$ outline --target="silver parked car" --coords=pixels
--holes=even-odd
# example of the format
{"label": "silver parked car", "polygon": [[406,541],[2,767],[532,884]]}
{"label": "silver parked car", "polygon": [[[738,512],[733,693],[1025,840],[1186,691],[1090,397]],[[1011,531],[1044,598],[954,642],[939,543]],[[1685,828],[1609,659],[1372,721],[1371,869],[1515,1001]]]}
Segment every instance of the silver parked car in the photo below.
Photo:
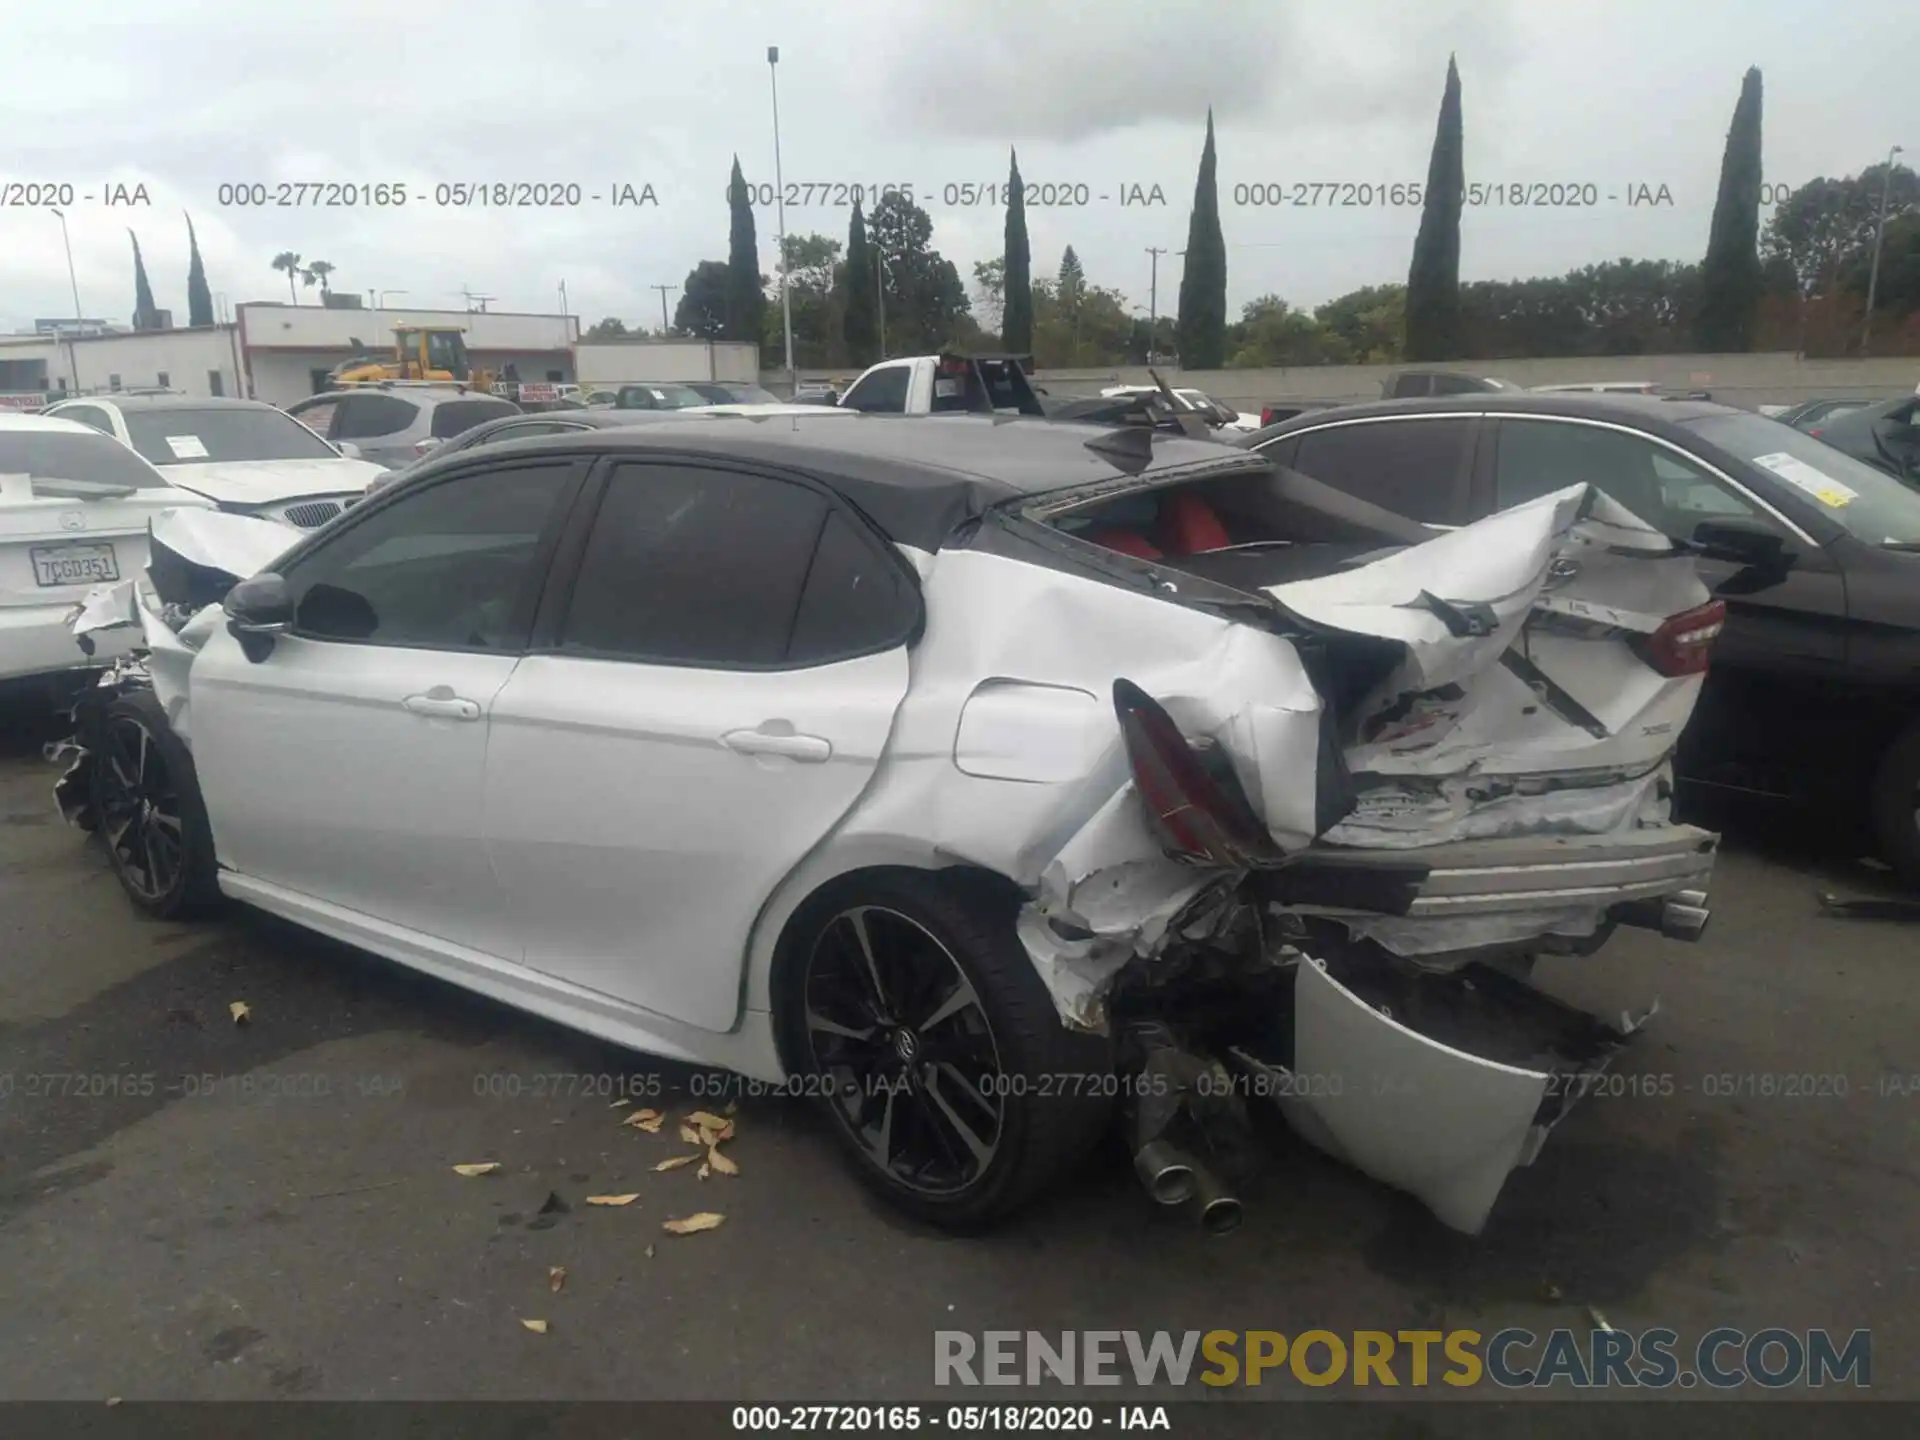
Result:
{"label": "silver parked car", "polygon": [[459,386],[397,382],[318,394],[287,407],[288,412],[333,443],[351,442],[363,457],[392,469],[411,463],[446,441],[481,423],[522,412],[516,403]]}

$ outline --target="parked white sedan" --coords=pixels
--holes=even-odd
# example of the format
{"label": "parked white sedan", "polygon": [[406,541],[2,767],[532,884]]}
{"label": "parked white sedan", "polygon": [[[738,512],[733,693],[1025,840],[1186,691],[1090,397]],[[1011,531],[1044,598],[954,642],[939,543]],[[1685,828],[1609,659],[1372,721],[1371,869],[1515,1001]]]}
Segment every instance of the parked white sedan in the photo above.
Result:
{"label": "parked white sedan", "polygon": [[102,633],[92,655],[79,651],[67,623],[77,604],[96,585],[139,576],[146,568],[149,519],[168,508],[205,506],[208,502],[169,486],[165,478],[143,459],[84,426],[68,420],[0,411],[0,682],[52,676],[104,663],[127,652],[136,637],[127,631]]}
{"label": "parked white sedan", "polygon": [[45,413],[85,424],[117,439],[163,471],[172,484],[204,496],[226,511],[275,519],[305,530],[328,522],[356,499],[386,470],[344,447],[338,450],[303,423],[274,406],[251,400],[155,394],[87,397],[59,403]]}
{"label": "parked white sedan", "polygon": [[150,648],[145,674],[122,673],[81,706],[78,760],[58,788],[69,818],[98,820],[126,893],[157,916],[228,897],[610,1040],[818,1098],[860,1174],[894,1202],[942,1223],[973,1224],[1007,1212],[1071,1168],[1118,1109],[1150,1194],[1230,1229],[1238,1167],[1252,1153],[1244,1096],[1270,1097],[1307,1140],[1420,1197],[1449,1225],[1478,1231],[1505,1181],[1633,1029],[1568,1010],[1518,978],[1541,949],[1592,951],[1619,922],[1697,936],[1717,838],[1671,821],[1668,753],[1692,710],[1720,617],[1684,553],[1592,488],[1578,485],[1439,538],[1240,450],[1174,435],[1024,419],[805,415],[601,428],[446,457],[381,490],[317,536],[216,514],[155,526],[157,599],[99,595],[91,623],[140,624]]}

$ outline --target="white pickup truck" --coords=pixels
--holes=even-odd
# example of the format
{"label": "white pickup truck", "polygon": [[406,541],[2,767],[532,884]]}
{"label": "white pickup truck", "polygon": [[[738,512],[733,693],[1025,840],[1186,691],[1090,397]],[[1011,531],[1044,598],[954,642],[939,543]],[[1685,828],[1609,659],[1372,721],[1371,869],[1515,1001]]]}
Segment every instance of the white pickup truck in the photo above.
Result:
{"label": "white pickup truck", "polygon": [[999,412],[1040,416],[1046,412],[1028,380],[1021,356],[966,356],[942,354],[885,360],[865,370],[839,400],[840,407],[874,413],[921,415],[931,414]]}

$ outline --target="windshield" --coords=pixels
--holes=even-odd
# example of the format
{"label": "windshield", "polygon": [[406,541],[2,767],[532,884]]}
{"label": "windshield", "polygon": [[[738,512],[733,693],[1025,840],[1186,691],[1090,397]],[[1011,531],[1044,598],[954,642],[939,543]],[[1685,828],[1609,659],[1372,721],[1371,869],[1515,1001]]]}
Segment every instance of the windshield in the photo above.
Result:
{"label": "windshield", "polygon": [[1920,544],[1920,495],[1897,479],[1787,425],[1765,417],[1743,414],[1714,416],[1685,423],[1701,438],[1771,473],[1821,507],[1822,511],[1860,540],[1873,544]]}
{"label": "windshield", "polygon": [[649,384],[621,388],[616,399],[616,409],[677,409],[703,406],[711,402],[690,386],[682,384]]}
{"label": "windshield", "polygon": [[135,410],[130,408],[123,412],[131,442],[140,455],[156,466],[191,464],[337,458],[336,452],[303,424],[277,409],[237,407],[232,408]]}
{"label": "windshield", "polygon": [[24,474],[45,479],[81,480],[134,488],[163,488],[168,482],[118,441],[101,434],[0,430],[0,474]]}

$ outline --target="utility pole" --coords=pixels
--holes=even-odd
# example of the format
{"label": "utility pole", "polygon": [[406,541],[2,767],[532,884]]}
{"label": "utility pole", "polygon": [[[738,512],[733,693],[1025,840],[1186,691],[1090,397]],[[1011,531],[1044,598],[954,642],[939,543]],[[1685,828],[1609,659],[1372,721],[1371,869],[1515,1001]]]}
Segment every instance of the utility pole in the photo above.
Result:
{"label": "utility pole", "polygon": [[784,186],[781,167],[777,91],[777,67],[779,51],[777,46],[769,46],[767,52],[770,74],[774,146],[775,150],[777,217],[780,231],[777,254],[779,262],[781,299],[785,342],[785,367],[787,371],[790,398],[797,388],[797,373],[795,369],[791,309],[788,279],[789,259],[787,248],[787,234],[784,219]]}
{"label": "utility pole", "polygon": [[651,287],[660,293],[662,309],[662,335],[669,333],[671,328],[668,316],[667,301],[668,293],[679,288],[678,286],[662,284]]}
{"label": "utility pole", "polygon": [[886,360],[886,343],[884,297],[885,262],[879,250],[873,249],[876,277],[876,300],[878,324],[879,360]]}
{"label": "utility pole", "polygon": [[1151,259],[1150,283],[1149,326],[1147,350],[1147,364],[1153,364],[1157,334],[1157,263],[1159,255],[1167,253],[1165,247],[1146,247]]}
{"label": "utility pole", "polygon": [[1877,279],[1888,206],[1891,178],[1894,165],[1894,157],[1903,152],[1903,147],[1896,145],[1889,150],[1884,176],[1871,263],[1869,285],[1862,337],[1862,357],[1867,355],[1877,294]]}
{"label": "utility pole", "polygon": [[70,377],[74,394],[80,393],[77,340],[84,327],[83,313],[77,287],[77,277],[74,265],[66,218],[62,209],[49,207],[52,214],[60,221],[75,312],[75,330],[69,335]]}

